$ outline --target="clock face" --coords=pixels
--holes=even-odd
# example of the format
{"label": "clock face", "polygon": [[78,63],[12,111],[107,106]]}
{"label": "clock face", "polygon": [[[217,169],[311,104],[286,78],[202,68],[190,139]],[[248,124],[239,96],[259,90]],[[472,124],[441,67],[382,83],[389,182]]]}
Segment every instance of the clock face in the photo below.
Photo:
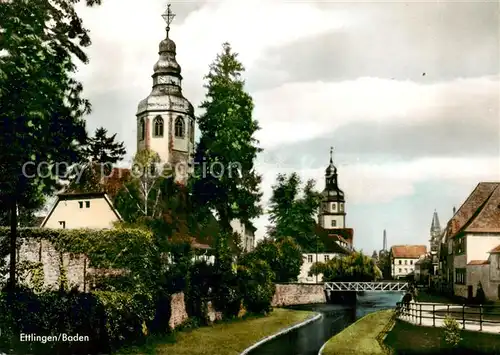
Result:
{"label": "clock face", "polygon": [[166,84],[167,82],[167,78],[163,76],[159,76],[158,79],[158,83],[161,84]]}

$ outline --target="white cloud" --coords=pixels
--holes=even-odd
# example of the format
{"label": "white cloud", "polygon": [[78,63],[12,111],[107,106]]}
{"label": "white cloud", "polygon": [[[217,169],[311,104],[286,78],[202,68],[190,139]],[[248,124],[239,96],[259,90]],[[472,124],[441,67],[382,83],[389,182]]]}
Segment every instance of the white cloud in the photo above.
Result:
{"label": "white cloud", "polygon": [[[347,211],[349,205],[374,204],[389,203],[395,199],[412,196],[415,192],[415,187],[417,183],[433,182],[438,181],[456,185],[463,191],[464,197],[481,181],[498,181],[500,177],[500,158],[478,158],[474,159],[452,158],[426,158],[409,162],[380,164],[357,164],[338,166],[339,180],[339,185],[346,195]],[[325,168],[311,169],[306,166],[294,168],[265,164],[261,164],[257,167],[263,175],[263,201],[267,203],[272,193],[271,185],[275,183],[276,175],[280,173],[287,174],[296,171],[304,181],[311,179],[315,179],[317,183],[317,189],[321,191],[324,187],[324,176]],[[257,238],[261,238],[265,232],[264,226],[268,225],[267,215],[256,220],[256,225],[258,229]]]}

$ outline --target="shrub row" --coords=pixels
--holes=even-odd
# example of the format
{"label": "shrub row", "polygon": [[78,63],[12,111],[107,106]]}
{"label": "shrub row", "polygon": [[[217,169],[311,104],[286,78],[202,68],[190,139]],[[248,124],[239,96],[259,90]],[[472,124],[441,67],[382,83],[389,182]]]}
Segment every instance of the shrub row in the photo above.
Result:
{"label": "shrub row", "polygon": [[[0,293],[0,328],[2,332],[0,339],[0,352],[22,354],[87,354],[108,353],[127,343],[137,342],[143,340],[150,330],[154,330],[158,325],[158,316],[155,312],[155,300],[143,295],[114,292],[100,292],[86,293],[71,292],[67,293],[57,292],[47,292],[36,294],[29,290],[19,290],[13,293]],[[78,335],[80,341],[62,341],[63,334],[74,337]],[[38,339],[28,337],[35,334]]]}

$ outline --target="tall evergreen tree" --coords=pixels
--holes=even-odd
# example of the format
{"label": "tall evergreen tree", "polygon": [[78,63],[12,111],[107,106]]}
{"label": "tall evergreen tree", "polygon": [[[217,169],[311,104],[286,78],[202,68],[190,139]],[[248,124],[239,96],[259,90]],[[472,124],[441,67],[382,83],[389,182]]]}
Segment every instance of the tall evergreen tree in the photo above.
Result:
{"label": "tall evergreen tree", "polygon": [[101,127],[96,129],[94,136],[88,138],[84,151],[87,158],[94,163],[107,164],[111,165],[115,164],[123,159],[126,153],[124,142],[120,142],[116,141],[116,134],[108,136],[108,132],[105,128]]}
{"label": "tall evergreen tree", "polygon": [[[0,132],[0,205],[8,206],[11,230],[9,244],[10,261],[9,284],[12,290],[15,286],[16,264],[17,212],[19,207],[30,209],[41,205],[44,193],[49,194],[58,186],[59,176],[66,174],[65,165],[55,163],[75,163],[81,159],[78,144],[85,141],[86,135],[83,116],[90,111],[90,104],[81,97],[82,85],[70,76],[76,69],[74,57],[86,63],[88,59],[82,49],[90,44],[89,36],[74,8],[78,0],[32,0],[28,1],[0,1],[0,53]],[[50,163],[46,171],[36,171],[41,163]],[[87,0],[89,6],[100,0]]]}
{"label": "tall evergreen tree", "polygon": [[258,122],[252,117],[253,103],[251,96],[244,89],[244,82],[242,75],[244,68],[228,43],[224,43],[222,51],[211,65],[206,80],[206,98],[200,107],[205,111],[198,119],[201,137],[195,153],[195,174],[193,188],[193,193],[200,207],[216,211],[223,235],[231,235],[230,220],[237,218],[246,223],[261,214],[260,200],[262,195],[259,188],[261,177],[255,171],[254,163],[257,153],[261,151],[254,136],[259,127]]}
{"label": "tall evergreen tree", "polygon": [[302,188],[302,182],[297,173],[293,173],[288,176],[283,174],[278,174],[276,183],[272,188],[273,192],[270,201],[270,207],[269,211],[271,226],[267,228],[269,235],[274,238],[278,238],[290,236],[296,241],[305,252],[321,251],[323,247],[319,238],[316,234],[317,224],[315,219],[320,203],[321,198],[320,193],[314,190],[315,180],[308,180]]}

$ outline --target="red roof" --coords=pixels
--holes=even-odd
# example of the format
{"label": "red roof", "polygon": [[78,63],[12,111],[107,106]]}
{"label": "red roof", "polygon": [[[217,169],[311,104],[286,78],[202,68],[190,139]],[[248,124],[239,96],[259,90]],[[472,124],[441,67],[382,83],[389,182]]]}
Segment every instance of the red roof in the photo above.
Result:
{"label": "red roof", "polygon": [[487,265],[489,263],[488,260],[472,260],[466,265],[473,265],[477,266],[478,265]]}
{"label": "red roof", "polygon": [[496,182],[480,182],[455,214],[450,221],[450,233],[452,237],[456,236],[460,231],[477,232],[500,232],[500,210],[498,207],[500,203],[500,183]]}
{"label": "red roof", "polygon": [[420,258],[420,256],[427,254],[427,247],[424,245],[397,245],[391,247],[391,251],[393,258]]}

